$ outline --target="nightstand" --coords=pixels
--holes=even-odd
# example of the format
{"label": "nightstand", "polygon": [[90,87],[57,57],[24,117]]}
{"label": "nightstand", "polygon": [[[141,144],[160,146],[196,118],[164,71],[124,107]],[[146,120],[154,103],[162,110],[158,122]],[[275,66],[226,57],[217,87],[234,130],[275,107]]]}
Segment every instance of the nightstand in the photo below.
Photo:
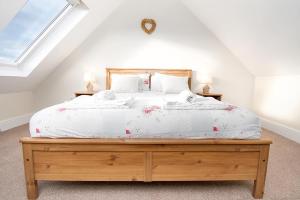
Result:
{"label": "nightstand", "polygon": [[75,97],[77,97],[83,95],[87,95],[91,96],[95,94],[97,92],[95,91],[90,92],[86,91],[78,91],[80,92],[76,92],[74,93]]}
{"label": "nightstand", "polygon": [[216,99],[217,100],[221,101],[222,99],[222,94],[208,93],[209,94],[197,93],[197,95],[200,95],[206,97],[212,97]]}

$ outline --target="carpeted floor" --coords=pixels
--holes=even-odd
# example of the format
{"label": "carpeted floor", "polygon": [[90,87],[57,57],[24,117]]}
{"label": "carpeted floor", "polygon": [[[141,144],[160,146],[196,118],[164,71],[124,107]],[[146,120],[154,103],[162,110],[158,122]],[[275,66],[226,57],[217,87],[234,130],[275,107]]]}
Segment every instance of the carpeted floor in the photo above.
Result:
{"label": "carpeted floor", "polygon": [[[128,200],[147,200],[149,199],[158,200],[245,200],[252,199],[251,193],[253,183],[249,181],[232,181],[228,182],[182,182],[160,183],[114,182],[39,182],[39,200],[99,200]],[[300,200],[300,144],[295,143],[280,136],[265,130],[263,134],[269,137],[273,140],[273,144],[271,148],[264,200]],[[20,137],[29,135],[28,130],[28,126],[25,125],[0,134],[0,200],[21,200],[26,199],[21,147],[18,141]]]}

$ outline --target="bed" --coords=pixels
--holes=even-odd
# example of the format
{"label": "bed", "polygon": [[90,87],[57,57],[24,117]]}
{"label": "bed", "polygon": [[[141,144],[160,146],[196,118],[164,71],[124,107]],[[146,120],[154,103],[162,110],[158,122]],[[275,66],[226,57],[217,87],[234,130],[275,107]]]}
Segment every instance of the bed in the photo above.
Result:
{"label": "bed", "polygon": [[[190,124],[196,124],[195,117],[204,120],[214,117],[216,112],[201,111],[194,113],[187,112],[182,118],[168,118],[173,121],[176,132],[172,132],[164,133],[165,137],[158,137],[154,134],[147,134],[148,128],[144,130],[142,136],[133,130],[140,130],[147,126],[142,123],[146,118],[139,122],[140,115],[134,114],[129,121],[138,121],[134,125],[126,123],[120,119],[116,120],[117,115],[103,115],[102,124],[98,129],[90,129],[93,120],[86,121],[86,129],[79,129],[74,133],[71,124],[80,123],[81,118],[73,118],[77,120],[69,125],[65,123],[66,128],[62,131],[58,128],[41,130],[39,116],[48,116],[49,121],[64,121],[64,117],[69,120],[70,116],[64,116],[65,109],[60,104],[36,114],[33,118],[30,126],[32,137],[20,138],[23,148],[24,164],[28,199],[36,199],[38,195],[38,186],[37,181],[140,181],[148,182],[155,181],[206,181],[229,180],[254,180],[253,195],[256,199],[263,197],[270,143],[272,143],[269,139],[261,138],[259,134],[260,129],[257,125],[256,118],[252,116],[239,123],[240,127],[233,123],[239,119],[235,118],[226,123],[226,127],[235,127],[231,129],[227,128],[226,135],[218,134],[218,128],[211,124],[212,128],[211,132],[196,126],[190,130],[189,135],[183,135],[176,126],[180,120],[189,121]],[[189,86],[191,86],[192,71],[187,69],[130,69],[106,68],[106,89],[110,89],[112,74],[123,74],[159,73],[177,76],[187,76]],[[141,110],[150,121],[149,113],[160,108],[155,104],[147,110],[149,106],[143,104]],[[105,126],[111,123],[110,118],[122,126],[114,130],[114,126]],[[63,112],[62,118],[51,117],[51,112]],[[164,121],[158,118],[167,114],[160,110],[153,120]],[[220,111],[218,115],[226,116],[233,115],[230,108],[230,112]],[[238,115],[251,116],[246,110],[239,110]],[[79,113],[78,117],[92,115],[92,113]],[[129,116],[128,111],[122,111],[121,116]],[[46,123],[42,127],[48,127]],[[173,113],[174,117],[179,114]],[[86,130],[86,134],[81,133]],[[120,135],[116,130],[120,130]],[[59,138],[49,138],[53,136]],[[198,116],[199,112],[203,114]],[[103,137],[107,135],[112,137]]]}

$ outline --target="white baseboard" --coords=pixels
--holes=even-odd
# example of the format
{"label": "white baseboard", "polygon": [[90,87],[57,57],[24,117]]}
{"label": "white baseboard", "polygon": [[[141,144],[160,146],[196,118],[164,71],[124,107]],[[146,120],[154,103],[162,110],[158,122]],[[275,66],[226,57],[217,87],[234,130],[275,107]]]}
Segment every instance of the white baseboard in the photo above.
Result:
{"label": "white baseboard", "polygon": [[17,127],[22,125],[28,123],[32,115],[32,113],[29,113],[27,114],[15,117],[5,120],[0,121],[0,132],[1,132]]}
{"label": "white baseboard", "polygon": [[277,122],[272,121],[261,117],[260,120],[261,118],[262,127],[269,130],[274,132],[296,142],[300,144],[300,130],[295,129],[279,123]]}

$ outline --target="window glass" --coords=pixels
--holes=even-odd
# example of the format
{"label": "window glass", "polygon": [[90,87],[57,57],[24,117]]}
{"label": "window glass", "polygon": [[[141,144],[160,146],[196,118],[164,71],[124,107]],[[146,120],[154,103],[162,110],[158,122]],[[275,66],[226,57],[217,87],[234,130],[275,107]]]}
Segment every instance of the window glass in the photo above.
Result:
{"label": "window glass", "polygon": [[0,63],[15,63],[28,49],[43,33],[62,13],[70,4],[65,0],[28,0],[23,7],[11,21],[0,32]]}

